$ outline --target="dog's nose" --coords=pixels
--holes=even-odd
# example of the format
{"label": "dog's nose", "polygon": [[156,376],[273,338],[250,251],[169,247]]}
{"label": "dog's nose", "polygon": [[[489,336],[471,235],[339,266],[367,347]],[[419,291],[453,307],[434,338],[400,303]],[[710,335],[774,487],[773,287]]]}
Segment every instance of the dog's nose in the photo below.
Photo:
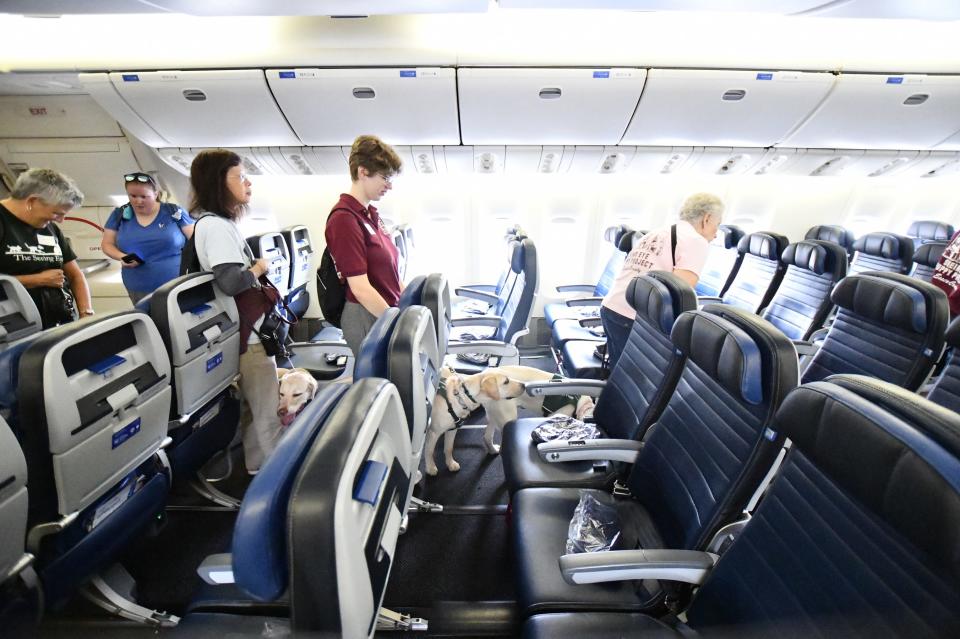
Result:
{"label": "dog's nose", "polygon": [[281,417],[285,416],[288,412],[287,408],[283,407],[279,407],[281,408],[278,408],[277,415]]}

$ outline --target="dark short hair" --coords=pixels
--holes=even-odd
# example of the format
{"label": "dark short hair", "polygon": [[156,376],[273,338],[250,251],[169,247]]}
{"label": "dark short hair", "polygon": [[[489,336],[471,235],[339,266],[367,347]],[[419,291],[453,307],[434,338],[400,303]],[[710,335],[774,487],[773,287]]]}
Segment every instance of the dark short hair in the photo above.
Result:
{"label": "dark short hair", "polygon": [[200,152],[192,161],[190,173],[191,192],[190,213],[210,212],[232,220],[239,219],[246,211],[247,205],[235,201],[226,185],[226,174],[232,167],[241,165],[242,161],[239,155],[226,149],[208,149]]}
{"label": "dark short hair", "polygon": [[357,137],[353,143],[349,159],[349,164],[351,179],[356,182],[359,178],[358,169],[361,165],[372,174],[381,174],[389,177],[400,172],[402,167],[402,161],[394,149],[375,136],[371,135],[362,135]]}

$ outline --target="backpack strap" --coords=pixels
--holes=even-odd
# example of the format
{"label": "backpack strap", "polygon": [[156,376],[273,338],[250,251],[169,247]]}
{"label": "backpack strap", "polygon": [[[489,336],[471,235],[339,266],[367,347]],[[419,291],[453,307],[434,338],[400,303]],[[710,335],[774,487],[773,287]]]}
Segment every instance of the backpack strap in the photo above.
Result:
{"label": "backpack strap", "polygon": [[676,259],[677,237],[677,225],[675,224],[671,226],[671,250],[672,262],[675,269],[676,267]]}

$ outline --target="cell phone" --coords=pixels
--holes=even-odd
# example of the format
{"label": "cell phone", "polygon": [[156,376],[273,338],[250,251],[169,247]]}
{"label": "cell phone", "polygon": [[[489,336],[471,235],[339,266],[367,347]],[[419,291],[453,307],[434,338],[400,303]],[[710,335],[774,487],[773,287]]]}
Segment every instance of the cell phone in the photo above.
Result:
{"label": "cell phone", "polygon": [[121,258],[124,263],[131,264],[135,263],[142,264],[145,262],[140,256],[135,253],[128,253]]}

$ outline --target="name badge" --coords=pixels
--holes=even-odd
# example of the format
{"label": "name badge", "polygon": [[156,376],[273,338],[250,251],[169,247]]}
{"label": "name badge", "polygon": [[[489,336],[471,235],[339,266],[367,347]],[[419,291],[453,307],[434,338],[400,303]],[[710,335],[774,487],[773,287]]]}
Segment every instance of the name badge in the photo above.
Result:
{"label": "name badge", "polygon": [[370,235],[375,235],[375,231],[374,230],[370,224],[366,222],[362,222],[367,231]]}
{"label": "name badge", "polygon": [[48,235],[38,235],[37,238],[39,244],[49,246],[56,246],[56,240],[54,236]]}

